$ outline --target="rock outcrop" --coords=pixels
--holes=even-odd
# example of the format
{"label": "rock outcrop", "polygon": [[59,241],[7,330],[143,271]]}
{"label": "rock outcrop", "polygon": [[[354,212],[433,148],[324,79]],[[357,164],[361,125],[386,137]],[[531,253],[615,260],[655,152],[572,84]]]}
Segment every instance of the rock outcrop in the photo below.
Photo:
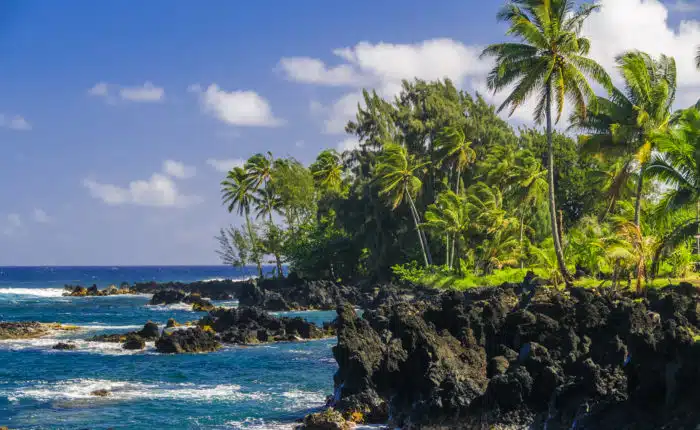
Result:
{"label": "rock outcrop", "polygon": [[54,350],[74,350],[78,347],[73,343],[69,342],[68,343],[60,342],[52,346],[53,351]]}
{"label": "rock outcrop", "polygon": [[156,292],[151,299],[149,303],[151,305],[169,305],[179,303],[192,304],[192,311],[207,312],[213,310],[214,308],[213,304],[209,301],[201,297],[200,293],[189,293],[179,290],[166,289]]}
{"label": "rock outcrop", "polygon": [[[94,336],[88,339],[90,341],[107,342],[122,343],[124,349],[143,349],[145,346],[145,341],[155,341],[160,335],[160,331],[159,326],[155,323],[148,321],[141,330],[132,332],[116,334],[106,334]],[[142,345],[137,348],[136,345]]]}
{"label": "rock outcrop", "polygon": [[215,338],[213,333],[209,330],[205,330],[199,327],[177,330],[165,334],[155,341],[157,352],[172,354],[210,352],[219,349],[221,345]]}
{"label": "rock outcrop", "polygon": [[36,338],[44,336],[55,330],[66,331],[71,331],[79,329],[75,326],[69,326],[56,323],[24,322],[0,322],[0,340],[15,339],[21,339]]}
{"label": "rock outcrop", "polygon": [[257,308],[242,307],[234,309],[217,309],[198,322],[200,326],[209,327],[216,333],[216,338],[222,342],[236,344],[253,344],[280,341],[289,341],[315,339],[327,337],[333,334],[332,328],[329,324],[322,328],[299,317],[293,318],[283,317],[279,318]]}
{"label": "rock outcrop", "polygon": [[349,305],[338,308],[338,345],[332,350],[340,368],[334,378],[336,390],[331,404],[347,418],[359,412],[368,422],[384,423],[405,428],[434,428],[477,429],[488,428],[575,429],[670,429],[693,428],[700,420],[700,412],[695,406],[700,400],[700,336],[700,293],[690,285],[649,292],[647,298],[639,299],[616,293],[575,288],[559,291],[530,283],[464,292],[451,292],[409,301],[389,302],[358,317]]}
{"label": "rock outcrop", "polygon": [[119,288],[113,285],[112,285],[105,289],[101,290],[94,284],[88,288],[80,286],[67,285],[63,288],[67,291],[62,294],[65,296],[81,297],[90,296],[108,296],[115,295],[136,294],[136,291],[132,290],[126,283]]}

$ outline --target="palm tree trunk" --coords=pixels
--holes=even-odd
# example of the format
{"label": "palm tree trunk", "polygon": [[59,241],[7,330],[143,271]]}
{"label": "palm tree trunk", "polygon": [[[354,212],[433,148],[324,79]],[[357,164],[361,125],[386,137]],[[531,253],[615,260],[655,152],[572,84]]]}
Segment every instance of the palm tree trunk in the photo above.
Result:
{"label": "palm tree trunk", "polygon": [[554,172],[554,158],[553,147],[552,124],[551,93],[551,79],[547,82],[546,101],[546,117],[548,152],[548,166],[549,204],[550,220],[552,227],[552,234],[554,242],[554,248],[559,268],[566,284],[571,285],[571,276],[567,270],[560,238],[560,234],[557,217],[555,195]]}
{"label": "palm tree trunk", "polygon": [[644,167],[643,163],[640,167],[639,175],[636,192],[635,212],[634,217],[634,222],[637,227],[640,227],[641,205],[642,194],[643,184],[643,178],[645,165]]}
{"label": "palm tree trunk", "polygon": [[255,256],[258,273],[258,277],[261,278],[263,277],[262,264],[258,254],[257,244],[254,237],[251,224],[249,215],[247,211],[245,213],[246,222],[246,226],[248,233],[250,242],[254,249],[253,255]]}
{"label": "palm tree trunk", "polygon": [[519,234],[520,254],[520,266],[521,270],[524,269],[523,247],[524,225],[525,210],[521,208],[520,230]]}
{"label": "palm tree trunk", "polygon": [[430,265],[428,255],[426,248],[426,244],[424,244],[424,237],[421,230],[416,210],[415,205],[411,196],[407,189],[404,190],[408,198],[411,212],[418,235],[419,241],[424,259],[424,262],[427,268]]}
{"label": "palm tree trunk", "polygon": [[697,226],[696,243],[696,247],[697,255],[700,256],[700,201],[699,199],[696,203],[696,222]]}

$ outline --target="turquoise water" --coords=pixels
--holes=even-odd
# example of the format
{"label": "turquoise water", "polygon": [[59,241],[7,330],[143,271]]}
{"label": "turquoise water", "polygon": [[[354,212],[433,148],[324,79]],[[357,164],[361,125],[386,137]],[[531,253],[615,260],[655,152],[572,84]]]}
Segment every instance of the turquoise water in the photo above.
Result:
{"label": "turquoise water", "polygon": [[[330,350],[336,339],[246,347],[227,347],[215,353],[188,355],[162,355],[155,353],[153,344],[148,344],[145,352],[122,351],[118,345],[84,340],[99,333],[117,333],[136,329],[149,320],[163,324],[172,317],[179,321],[196,320],[202,315],[180,306],[147,306],[149,296],[77,297],[61,297],[64,283],[98,284],[103,287],[111,283],[143,281],[188,281],[219,278],[242,278],[250,275],[252,271],[224,267],[108,268],[0,268],[0,320],[32,320],[79,325],[81,331],[53,334],[44,339],[0,341],[0,424],[15,429],[144,429],[235,428],[258,429],[291,428],[295,419],[323,405],[326,397],[332,390],[332,376],[337,368]],[[286,314],[302,316],[317,323],[333,320],[335,312],[300,312]],[[79,347],[74,351],[53,351],[50,346],[64,339],[73,339]],[[89,392],[103,388],[112,391],[112,396],[105,398],[90,397]],[[235,301],[217,303],[223,306],[236,306]]]}

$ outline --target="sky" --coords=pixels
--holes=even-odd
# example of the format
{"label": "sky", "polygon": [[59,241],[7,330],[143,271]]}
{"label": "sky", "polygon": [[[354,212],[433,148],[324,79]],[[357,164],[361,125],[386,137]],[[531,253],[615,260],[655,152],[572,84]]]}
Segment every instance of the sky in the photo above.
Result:
{"label": "sky", "polygon": [[[478,56],[486,44],[507,41],[505,25],[495,19],[502,1],[460,0],[356,0],[352,2],[263,0],[253,2],[161,0],[88,1],[4,0],[0,6],[0,265],[129,265],[218,264],[215,236],[221,227],[241,223],[220,204],[219,183],[228,169],[255,153],[271,151],[277,156],[292,156],[308,164],[322,148],[350,149],[358,143],[343,131],[344,124],[354,117],[362,88],[374,88],[384,97],[394,97],[402,79],[451,79],[462,89],[481,92],[490,102],[499,103],[505,95],[488,93],[484,79],[492,63]],[[678,66],[678,108],[700,99],[700,72],[693,67],[694,51],[700,43],[700,0],[600,0],[601,9],[590,17],[583,31],[592,41],[591,56],[614,74],[614,56],[632,48],[675,56]],[[529,123],[531,108],[526,106],[508,120]]]}

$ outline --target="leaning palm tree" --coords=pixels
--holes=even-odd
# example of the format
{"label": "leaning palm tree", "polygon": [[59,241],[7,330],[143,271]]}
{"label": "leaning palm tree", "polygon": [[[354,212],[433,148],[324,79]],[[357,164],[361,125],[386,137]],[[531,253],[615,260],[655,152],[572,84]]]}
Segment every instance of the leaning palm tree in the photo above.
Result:
{"label": "leaning palm tree", "polygon": [[316,161],[309,167],[316,183],[321,189],[331,191],[339,191],[343,178],[343,165],[341,157],[335,150],[324,150],[317,156]]}
{"label": "leaning palm tree", "polygon": [[[256,235],[250,221],[250,212],[253,201],[253,192],[250,185],[247,172],[242,167],[235,167],[229,171],[225,180],[221,182],[222,201],[226,204],[229,212],[237,211],[238,215],[244,215],[246,222],[246,233],[248,234],[250,243],[253,248],[257,247],[256,240]],[[258,276],[262,277],[262,261],[257,257]]]}
{"label": "leaning palm tree", "polygon": [[509,106],[511,115],[529,99],[531,95],[536,94],[538,102],[533,115],[538,123],[546,122],[548,146],[549,209],[555,252],[559,268],[566,281],[570,282],[571,277],[566,266],[558,226],[554,184],[554,159],[552,137],[552,126],[553,102],[556,110],[556,122],[560,119],[567,96],[573,102],[575,109],[585,115],[587,100],[594,99],[594,92],[586,79],[586,75],[608,88],[612,87],[610,77],[599,64],[587,57],[590,47],[590,41],[580,36],[583,23],[598,6],[586,3],[574,11],[574,0],[511,0],[498,14],[498,19],[510,23],[508,34],[516,37],[521,43],[502,43],[489,46],[482,52],[482,57],[496,57],[496,65],[487,78],[488,87],[495,92],[514,86],[512,91],[501,105],[499,111]]}
{"label": "leaning palm tree", "polygon": [[272,154],[268,151],[266,155],[260,154],[256,154],[249,158],[245,164],[244,168],[247,174],[247,180],[254,191],[260,188],[263,184],[267,184],[271,178],[274,165],[274,160]]}
{"label": "leaning palm tree", "polygon": [[271,185],[269,184],[263,188],[258,189],[253,196],[253,200],[255,204],[256,214],[256,219],[267,217],[269,223],[273,223],[272,215],[275,213],[282,214],[283,204],[282,200]]}
{"label": "leaning palm tree", "polygon": [[465,133],[462,129],[454,127],[449,127],[442,130],[435,143],[435,148],[441,163],[448,163],[455,176],[455,193],[460,195],[461,185],[461,176],[467,166],[475,161],[476,157],[476,153],[471,146],[472,142],[467,139]]}
{"label": "leaning palm tree", "polygon": [[426,266],[432,265],[432,260],[426,238],[421,228],[420,216],[416,208],[413,196],[422,189],[422,181],[416,174],[426,167],[430,163],[417,161],[415,156],[408,153],[404,146],[394,143],[386,143],[377,158],[377,164],[373,175],[381,188],[379,194],[389,198],[392,209],[396,209],[404,200],[408,202],[417,233]]}

